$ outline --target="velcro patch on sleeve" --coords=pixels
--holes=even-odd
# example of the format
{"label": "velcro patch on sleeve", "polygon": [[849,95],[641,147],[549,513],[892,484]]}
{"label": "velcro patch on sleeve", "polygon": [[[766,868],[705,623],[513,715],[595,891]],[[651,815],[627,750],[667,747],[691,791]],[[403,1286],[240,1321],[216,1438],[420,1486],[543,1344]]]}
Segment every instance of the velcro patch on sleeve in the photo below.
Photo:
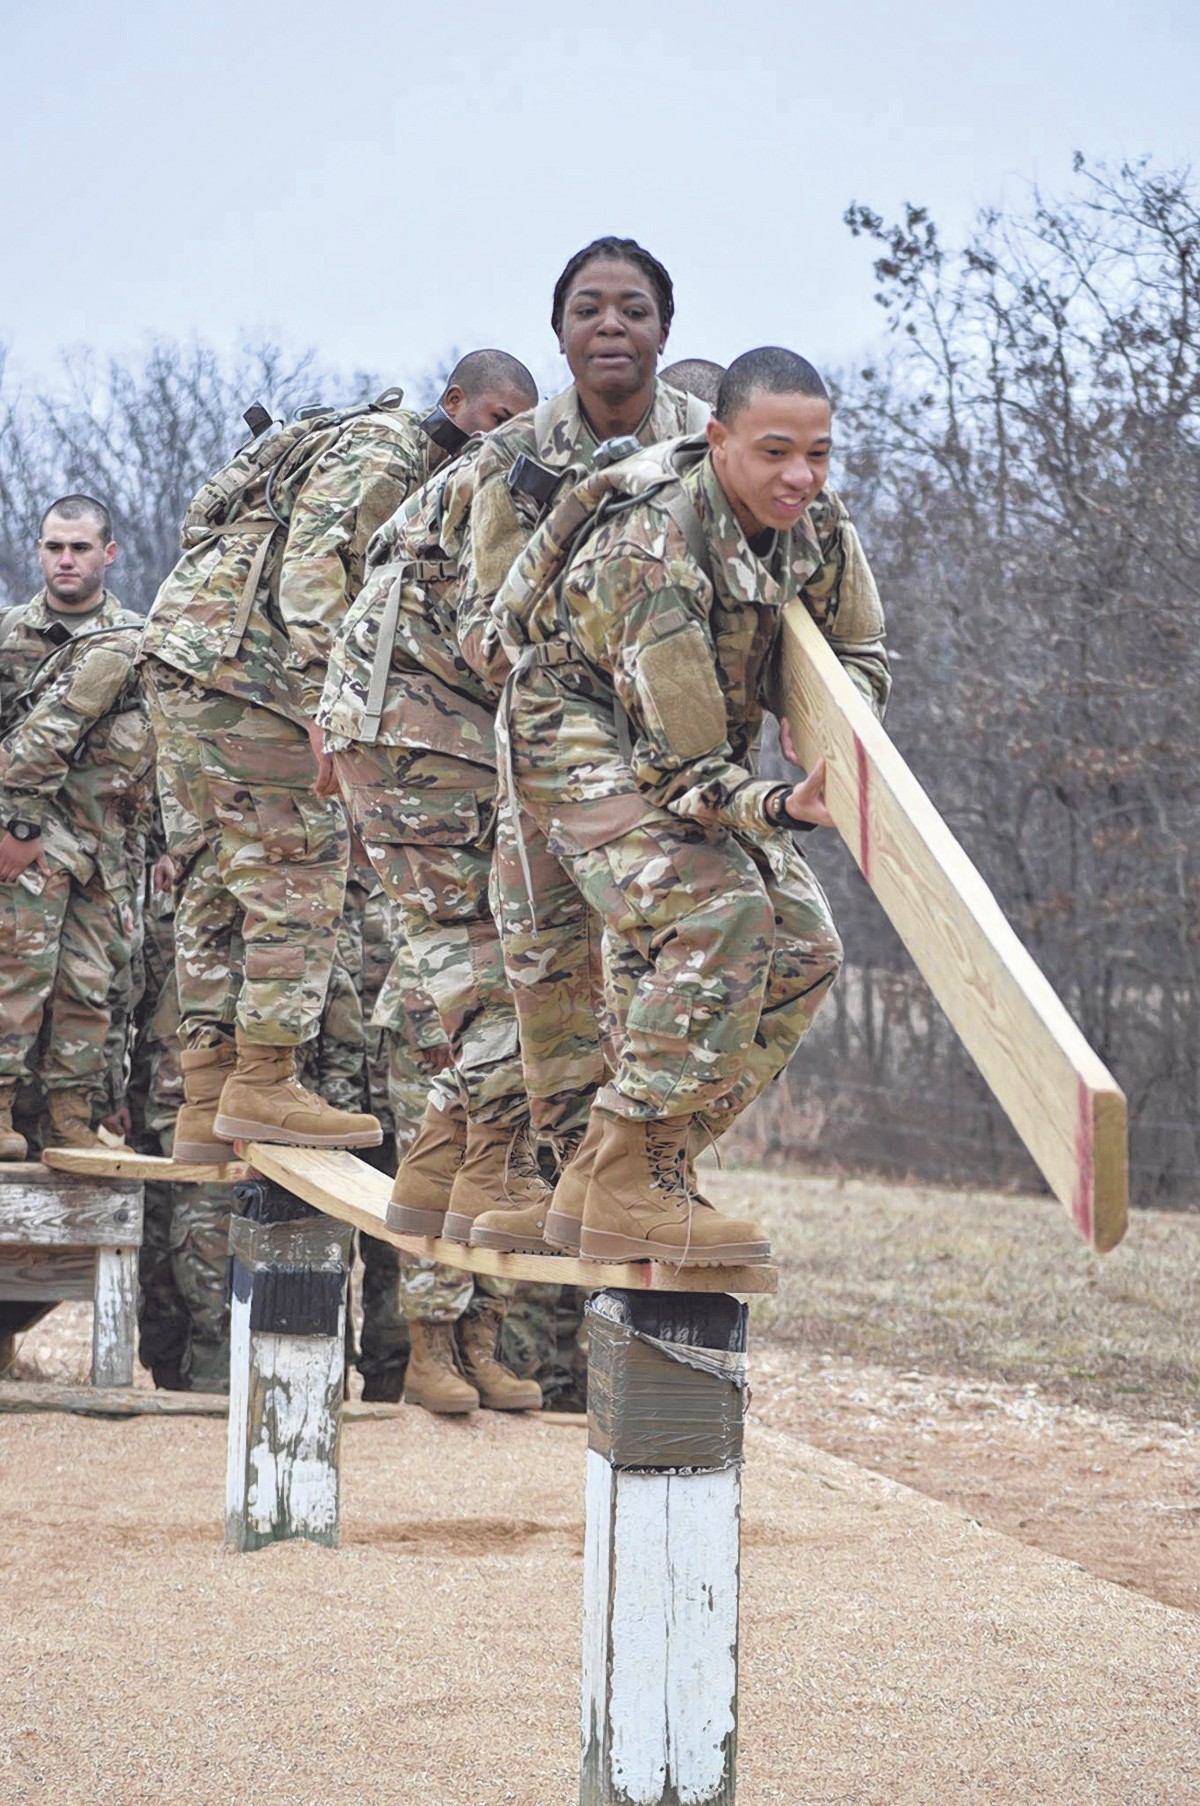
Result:
{"label": "velcro patch on sleeve", "polygon": [[96,719],[110,708],[122,689],[130,668],[130,660],[126,654],[113,648],[95,647],[84,656],[65,693],[65,701],[87,719]]}
{"label": "velcro patch on sleeve", "polygon": [[528,533],[518,520],[510,494],[502,481],[485,483],[475,499],[472,510],[470,530],[474,571],[479,590],[487,595],[494,594],[500,587],[516,559],[524,548]]}
{"label": "velcro patch on sleeve", "polygon": [[726,712],[709,642],[700,626],[692,622],[684,629],[641,649],[638,664],[638,691],[653,729],[673,754],[682,759],[694,758],[717,747],[726,739]]}

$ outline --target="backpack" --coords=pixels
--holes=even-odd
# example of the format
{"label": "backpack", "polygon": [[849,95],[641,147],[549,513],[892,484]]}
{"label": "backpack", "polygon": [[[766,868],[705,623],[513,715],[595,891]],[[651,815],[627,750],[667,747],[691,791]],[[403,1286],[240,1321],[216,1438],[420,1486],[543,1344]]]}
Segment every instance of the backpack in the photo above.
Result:
{"label": "backpack", "polygon": [[[502,640],[514,663],[528,648],[557,638],[562,628],[555,591],[558,582],[579,542],[617,512],[656,494],[683,534],[691,553],[707,576],[710,571],[710,557],[699,519],[681,480],[707,453],[707,438],[701,434],[659,443],[614,461],[601,445],[593,469],[552,503],[499,589],[492,607]],[[611,441],[614,448],[626,442]]]}
{"label": "backpack", "polygon": [[[351,421],[375,412],[383,414],[400,406],[403,391],[391,387],[373,401],[347,409],[308,410],[291,422],[273,426],[239,449],[235,456],[203,484],[188,507],[181,527],[181,548],[184,553],[220,544],[225,535],[230,537],[229,568],[240,570],[239,543],[250,535],[260,539],[241,586],[240,599],[220,650],[222,659],[236,658],[264,577],[268,559],[281,531],[286,533],[294,503],[310,471]],[[222,558],[209,571],[205,586],[215,589],[221,586]]]}

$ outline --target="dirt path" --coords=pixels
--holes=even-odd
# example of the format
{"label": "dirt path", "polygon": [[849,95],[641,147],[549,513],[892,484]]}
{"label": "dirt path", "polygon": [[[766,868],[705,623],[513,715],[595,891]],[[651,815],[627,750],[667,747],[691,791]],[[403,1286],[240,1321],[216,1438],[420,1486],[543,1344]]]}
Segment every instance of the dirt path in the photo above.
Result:
{"label": "dirt path", "polygon": [[[219,1419],[0,1418],[0,1593],[5,1609],[0,1717],[0,1799],[20,1806],[562,1806],[575,1798],[584,1439],[578,1428],[496,1418],[440,1422],[417,1410],[345,1428],[343,1546],[335,1551],[293,1543],[241,1558],[220,1550],[225,1428]],[[1200,1748],[1195,1737],[1200,1618],[1160,1606],[980,1526],[959,1513],[808,1446],[791,1430],[755,1422],[748,1438],[744,1505],[739,1806],[915,1806],[1004,1801],[1169,1806],[1200,1797]]]}
{"label": "dirt path", "polygon": [[1168,1605],[1200,1612],[1200,1431],[1163,1420],[1133,1420],[1048,1399],[1034,1386],[895,1370],[776,1343],[759,1346],[754,1363],[753,1411],[766,1424],[788,1429],[821,1448],[894,1478],[1038,1549],[1079,1562],[1092,1573],[1138,1590]]}

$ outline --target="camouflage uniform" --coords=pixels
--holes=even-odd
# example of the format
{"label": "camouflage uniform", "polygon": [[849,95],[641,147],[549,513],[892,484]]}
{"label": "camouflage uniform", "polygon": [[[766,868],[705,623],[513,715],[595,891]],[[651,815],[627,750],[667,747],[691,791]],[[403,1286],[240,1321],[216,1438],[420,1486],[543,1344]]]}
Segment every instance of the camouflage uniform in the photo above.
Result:
{"label": "camouflage uniform", "polygon": [[[380,1035],[380,1054],[385,1067],[386,1100],[393,1121],[397,1157],[403,1154],[415,1135],[430,1095],[446,1104],[455,1096],[452,1078],[447,1077],[449,1048],[432,1002],[419,986],[415,961],[403,935],[399,935],[395,957],[380,990],[370,1022]],[[475,1283],[471,1274],[423,1257],[398,1254],[400,1278],[400,1308],[407,1322],[445,1322],[458,1320],[474,1297]]]}
{"label": "camouflage uniform", "polygon": [[0,700],[4,725],[0,748],[0,823],[19,815],[42,824],[41,847],[52,869],[48,877],[31,865],[15,882],[0,886],[0,1080],[18,1081],[37,1044],[38,1075],[47,1090],[91,1090],[99,1100],[106,1090],[113,1003],[129,985],[128,969],[135,943],[154,757],[149,718],[132,671],[141,621],[106,591],[95,611],[83,616],[62,615],[42,591],[20,614],[4,645]]}
{"label": "camouflage uniform", "polygon": [[[597,1098],[610,1113],[645,1119],[701,1114],[719,1134],[787,1063],[836,977],[841,949],[822,891],[791,835],[767,824],[763,801],[778,785],[752,776],[764,705],[781,711],[778,631],[781,605],[799,592],[857,686],[881,712],[890,684],[878,595],[849,517],[835,494],[822,491],[797,527],[755,551],[748,544],[701,443],[628,461],[632,489],[661,485],[585,531],[558,582],[538,598],[515,571],[496,602],[496,615],[547,650],[515,672],[509,721],[517,801],[579,894],[633,954],[617,1072]],[[498,867],[500,919],[514,980],[544,957],[517,862]],[[681,485],[661,479],[679,469],[707,556],[701,564],[666,498]],[[535,891],[540,924],[543,886]]]}
{"label": "camouflage uniform", "polygon": [[[611,1014],[605,990],[601,922],[586,909],[531,821],[524,838],[538,907],[538,937],[526,937],[519,957],[505,950],[504,959],[518,1017],[524,1078],[534,1127],[543,1135],[569,1135],[585,1126],[591,1098],[606,1073],[605,1030]],[[537,524],[540,509],[525,493],[513,493],[507,478],[522,455],[557,473],[573,467],[581,475],[593,465],[598,445],[572,387],[549,403],[504,425],[488,437],[478,461],[458,613],[459,645],[473,669],[496,689],[507,679],[509,664],[491,609],[498,589]],[[695,400],[658,382],[653,403],[637,435],[643,445],[673,437],[708,414]],[[514,876],[512,835],[502,822],[498,825],[494,883],[511,898]]]}
{"label": "camouflage uniform", "polygon": [[443,456],[421,430],[415,413],[378,405],[346,421],[332,423],[283,457],[275,476],[272,504],[288,520],[286,539],[263,498],[230,527],[187,526],[183,556],[159,593],[145,632],[149,691],[164,748],[159,777],[166,815],[173,794],[185,800],[204,833],[205,849],[184,878],[177,918],[182,1038],[189,1049],[212,1044],[229,1025],[208,986],[189,983],[190,969],[234,971],[231,940],[240,931],[244,956],[235,1005],[236,1022],[249,1041],[278,1046],[299,1045],[317,1033],[334,955],[347,869],[348,840],[339,806],[312,794],[313,764],[304,723],[315,713],[333,632],[362,582],[365,547],[376,529]]}
{"label": "camouflage uniform", "polygon": [[[173,1379],[173,1369],[184,1387],[221,1394],[228,1390],[229,1322],[227,1287],[229,1220],[233,1202],[231,1186],[216,1183],[170,1184],[154,1181],[146,1184],[143,1241],[139,1259],[139,1358],[163,1385]],[[176,1115],[184,1096],[179,1061],[179,1011],[176,985],[172,898],[152,895],[146,911],[146,989],[140,1010],[129,1099],[135,1145],[147,1152],[170,1156]]]}
{"label": "camouflage uniform", "polygon": [[494,826],[496,692],[473,673],[457,649],[455,611],[458,568],[480,440],[407,501],[374,539],[368,551],[369,576],[336,641],[318,718],[325,729],[354,827],[400,917],[421,985],[434,1000],[450,1048],[461,1097],[473,1121],[519,1125],[528,1117],[513,1008],[488,897]]}

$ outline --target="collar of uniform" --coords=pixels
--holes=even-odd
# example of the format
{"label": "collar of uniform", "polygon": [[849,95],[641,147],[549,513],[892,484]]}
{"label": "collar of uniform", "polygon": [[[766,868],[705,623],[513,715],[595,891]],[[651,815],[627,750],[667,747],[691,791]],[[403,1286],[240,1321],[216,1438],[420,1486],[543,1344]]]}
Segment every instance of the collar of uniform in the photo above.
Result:
{"label": "collar of uniform", "polygon": [[66,625],[71,633],[82,627],[90,628],[111,625],[123,612],[122,604],[107,588],[102,591],[101,602],[94,610],[82,615],[69,614],[51,607],[47,592],[44,588],[33,599],[25,611],[21,625],[43,632],[55,625]]}
{"label": "collar of uniform", "polygon": [[776,534],[771,548],[765,558],[754,553],[713,468],[711,455],[706,455],[698,464],[694,478],[693,499],[714,555],[713,574],[717,587],[735,602],[779,607],[783,600],[781,586],[769,567],[778,563],[781,536]]}
{"label": "collar of uniform", "polygon": [[[600,442],[582,409],[576,385],[572,385],[546,404],[549,424],[541,442],[550,447],[553,456],[572,463],[577,450],[586,449],[595,450]],[[685,429],[678,394],[656,379],[651,402],[633,434],[641,444],[648,446],[678,435]]]}

